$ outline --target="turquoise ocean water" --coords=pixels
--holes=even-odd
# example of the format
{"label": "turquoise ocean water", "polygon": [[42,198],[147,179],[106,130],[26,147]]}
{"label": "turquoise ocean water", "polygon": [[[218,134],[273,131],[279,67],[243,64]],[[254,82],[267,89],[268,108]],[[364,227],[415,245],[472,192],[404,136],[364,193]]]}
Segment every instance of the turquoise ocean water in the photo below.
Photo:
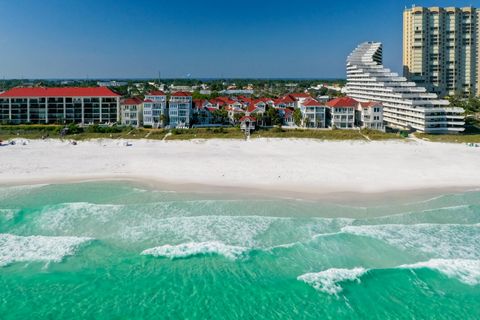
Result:
{"label": "turquoise ocean water", "polygon": [[232,197],[182,193],[154,190],[129,183],[115,182],[95,182],[78,184],[13,187],[0,187],[0,319],[401,319],[480,319],[480,192],[444,195],[430,199],[361,206],[287,199],[236,199]]}

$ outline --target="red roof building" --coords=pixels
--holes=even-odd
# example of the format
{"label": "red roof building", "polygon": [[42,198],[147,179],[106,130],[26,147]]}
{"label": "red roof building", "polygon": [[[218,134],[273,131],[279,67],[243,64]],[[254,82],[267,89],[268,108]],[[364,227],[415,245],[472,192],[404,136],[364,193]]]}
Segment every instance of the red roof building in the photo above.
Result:
{"label": "red roof building", "polygon": [[166,95],[163,91],[159,90],[152,90],[154,91],[150,91],[147,95],[148,96],[164,96]]}
{"label": "red roof building", "polygon": [[333,108],[356,108],[357,104],[358,106],[358,101],[350,97],[339,97],[327,102],[327,106]]}
{"label": "red roof building", "polygon": [[138,105],[143,103],[143,102],[140,98],[136,97],[132,97],[134,98],[129,98],[122,100],[121,104],[124,105]]}
{"label": "red roof building", "polygon": [[114,92],[107,87],[60,87],[54,88],[38,87],[34,87],[24,88],[16,87],[18,88],[13,88],[1,94],[0,93],[0,98],[24,98],[28,97],[32,98],[59,97],[120,97],[120,95]]}
{"label": "red roof building", "polygon": [[378,102],[371,101],[367,102],[360,102],[360,106],[364,108],[368,108],[382,106],[382,103]]}
{"label": "red roof building", "polygon": [[190,97],[192,96],[190,92],[187,92],[180,91],[176,92],[172,94],[171,95],[171,96],[176,97]]}
{"label": "red roof building", "polygon": [[307,100],[303,103],[302,104],[303,106],[308,107],[322,107],[322,104],[316,100],[312,98]]}
{"label": "red roof building", "polygon": [[251,116],[244,116],[238,121],[243,122],[248,121],[252,122],[256,122],[256,118]]}
{"label": "red roof building", "polygon": [[0,94],[0,123],[8,123],[19,124],[24,123],[41,124],[56,123],[63,124],[68,123],[91,124],[108,124],[115,123],[120,121],[120,95],[105,87],[58,87],[54,88],[36,87],[29,87],[27,88],[17,87]]}

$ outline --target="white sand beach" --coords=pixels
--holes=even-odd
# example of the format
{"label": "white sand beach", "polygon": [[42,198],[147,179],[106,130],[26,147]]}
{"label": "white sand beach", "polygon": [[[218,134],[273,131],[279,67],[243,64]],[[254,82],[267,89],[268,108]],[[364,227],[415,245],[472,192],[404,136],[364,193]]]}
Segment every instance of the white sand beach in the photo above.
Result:
{"label": "white sand beach", "polygon": [[329,141],[285,139],[255,139],[250,141],[236,140],[208,140],[176,141],[130,140],[131,146],[125,146],[126,140],[103,140],[81,141],[74,145],[58,140],[31,140],[26,145],[0,146],[0,184],[25,184],[107,179],[131,179],[173,184],[194,184],[220,187],[251,188],[282,192],[293,192],[313,194],[322,194],[340,192],[373,193],[439,188],[480,187],[480,148],[469,147],[463,144],[432,143],[423,141],[389,141],[383,142]]}

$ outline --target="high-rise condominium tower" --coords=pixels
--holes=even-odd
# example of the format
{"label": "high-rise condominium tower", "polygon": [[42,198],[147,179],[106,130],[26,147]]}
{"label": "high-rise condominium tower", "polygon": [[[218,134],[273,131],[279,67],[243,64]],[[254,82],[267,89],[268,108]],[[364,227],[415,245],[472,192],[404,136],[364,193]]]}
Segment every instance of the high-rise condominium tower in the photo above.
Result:
{"label": "high-rise condominium tower", "polygon": [[413,81],[425,88],[430,92],[436,93],[441,97],[448,95],[480,95],[479,77],[480,69],[479,58],[480,32],[479,28],[480,18],[480,10],[472,7],[461,8],[419,7],[413,7],[404,11],[403,18],[403,57],[404,75],[409,81]]}
{"label": "high-rise condominium tower", "polygon": [[383,104],[383,117],[385,124],[389,127],[413,130],[428,133],[457,133],[464,131],[464,109],[451,107],[447,100],[439,99],[435,93],[428,93],[425,88],[421,87],[383,66],[382,62],[383,52],[381,42],[366,42],[359,45],[347,58],[347,82],[346,87],[348,95],[360,102],[375,101]]}

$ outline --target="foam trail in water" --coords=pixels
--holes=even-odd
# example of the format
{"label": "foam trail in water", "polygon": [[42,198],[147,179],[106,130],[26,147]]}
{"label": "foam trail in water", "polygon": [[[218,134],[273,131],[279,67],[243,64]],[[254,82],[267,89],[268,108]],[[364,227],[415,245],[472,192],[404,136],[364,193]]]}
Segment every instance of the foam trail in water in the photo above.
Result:
{"label": "foam trail in water", "polygon": [[342,232],[359,236],[365,236],[380,240],[403,250],[414,250],[430,254],[437,258],[451,259],[451,258],[474,259],[480,258],[480,233],[477,225],[434,224],[419,224],[413,225],[387,224],[385,225],[376,225],[348,226],[341,228]]}
{"label": "foam trail in water", "polygon": [[4,187],[0,187],[0,200],[6,200],[6,199],[20,195],[23,195],[31,190],[46,186],[48,184],[38,184],[36,185],[28,185],[18,186]]}
{"label": "foam trail in water", "polygon": [[91,238],[81,237],[58,237],[36,236],[18,236],[10,234],[0,234],[0,267],[8,265],[16,262],[35,261],[60,262],[64,257],[73,255],[79,246],[92,240]]}
{"label": "foam trail in water", "polygon": [[157,257],[166,257],[171,259],[186,258],[198,255],[206,255],[213,254],[220,255],[233,260],[240,257],[250,249],[238,246],[227,245],[221,242],[215,241],[208,241],[206,242],[193,242],[176,245],[165,245],[145,250],[140,254],[145,255],[151,255]]}
{"label": "foam trail in water", "polygon": [[397,268],[418,269],[423,268],[427,268],[435,270],[451,278],[457,278],[462,282],[469,285],[476,285],[480,284],[480,260],[458,259],[432,259],[428,261],[410,264],[400,266]]}
{"label": "foam trail in water", "polygon": [[351,269],[333,268],[321,272],[315,273],[307,273],[300,276],[296,279],[306,283],[312,286],[317,290],[333,295],[337,295],[344,289],[338,284],[346,281],[356,281],[360,282],[360,277],[368,271],[367,269],[359,267]]}

